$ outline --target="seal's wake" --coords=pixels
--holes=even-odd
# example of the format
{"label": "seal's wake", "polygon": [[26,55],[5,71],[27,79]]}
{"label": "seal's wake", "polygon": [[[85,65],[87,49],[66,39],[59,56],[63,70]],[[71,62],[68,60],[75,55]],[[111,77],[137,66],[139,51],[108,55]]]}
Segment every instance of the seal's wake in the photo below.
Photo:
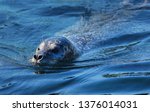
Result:
{"label": "seal's wake", "polygon": [[111,35],[115,35],[115,32],[119,32],[122,30],[121,25],[123,26],[122,22],[126,21],[131,17],[132,17],[131,11],[122,9],[119,9],[112,12],[104,13],[96,13],[91,16],[90,19],[87,20],[83,18],[78,22],[74,25],[64,30],[57,33],[56,32],[56,36],[61,36],[65,37],[77,45],[80,50],[85,52],[86,51],[91,49],[92,48],[97,47],[95,46],[98,42],[103,41],[111,37],[113,36]]}

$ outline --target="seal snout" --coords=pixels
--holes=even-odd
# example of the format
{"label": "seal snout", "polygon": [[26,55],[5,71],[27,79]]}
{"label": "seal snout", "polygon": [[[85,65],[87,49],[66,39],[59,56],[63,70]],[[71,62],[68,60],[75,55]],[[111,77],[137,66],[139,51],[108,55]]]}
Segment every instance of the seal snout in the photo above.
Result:
{"label": "seal snout", "polygon": [[34,59],[37,61],[38,61],[42,60],[43,56],[44,55],[34,55]]}

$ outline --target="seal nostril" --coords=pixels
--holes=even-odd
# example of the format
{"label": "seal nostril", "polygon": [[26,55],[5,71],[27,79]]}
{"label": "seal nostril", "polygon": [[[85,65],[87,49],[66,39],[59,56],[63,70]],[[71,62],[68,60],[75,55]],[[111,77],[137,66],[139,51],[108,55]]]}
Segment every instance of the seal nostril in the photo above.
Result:
{"label": "seal nostril", "polygon": [[37,59],[37,57],[38,56],[34,55],[34,59]]}
{"label": "seal nostril", "polygon": [[40,60],[44,57],[42,55],[39,55],[38,60]]}

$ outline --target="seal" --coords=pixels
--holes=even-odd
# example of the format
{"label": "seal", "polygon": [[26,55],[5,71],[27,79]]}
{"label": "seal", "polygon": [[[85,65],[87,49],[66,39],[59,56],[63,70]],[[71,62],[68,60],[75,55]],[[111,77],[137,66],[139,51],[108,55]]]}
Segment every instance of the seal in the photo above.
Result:
{"label": "seal", "polygon": [[51,37],[49,38],[48,38],[41,42],[39,46],[37,47],[36,51],[31,60],[32,64],[37,65],[43,65],[52,64],[56,64],[60,62],[64,62],[69,61],[76,59],[79,55],[79,53],[75,46],[71,41],[64,37]]}

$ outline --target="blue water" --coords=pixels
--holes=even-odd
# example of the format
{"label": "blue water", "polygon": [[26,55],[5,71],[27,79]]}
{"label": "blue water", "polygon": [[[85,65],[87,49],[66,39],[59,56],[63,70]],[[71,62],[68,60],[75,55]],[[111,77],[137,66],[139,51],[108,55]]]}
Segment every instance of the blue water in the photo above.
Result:
{"label": "blue water", "polygon": [[[58,94],[62,95],[73,94],[150,94],[150,3],[143,4],[143,0],[130,0],[130,3],[125,4],[122,0],[0,0],[0,94]],[[53,66],[49,66],[44,68],[34,67],[29,61],[33,55],[36,48],[42,40],[55,35],[64,36],[75,43],[84,51],[80,56],[80,57],[70,63],[55,67]]]}

